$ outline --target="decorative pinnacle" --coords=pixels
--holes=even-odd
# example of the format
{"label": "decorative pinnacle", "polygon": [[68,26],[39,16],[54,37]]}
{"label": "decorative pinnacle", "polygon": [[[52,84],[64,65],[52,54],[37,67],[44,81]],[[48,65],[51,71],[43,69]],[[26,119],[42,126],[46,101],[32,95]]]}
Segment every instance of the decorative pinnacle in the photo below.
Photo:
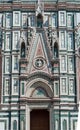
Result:
{"label": "decorative pinnacle", "polygon": [[38,4],[39,4],[44,1],[42,0],[38,0]]}

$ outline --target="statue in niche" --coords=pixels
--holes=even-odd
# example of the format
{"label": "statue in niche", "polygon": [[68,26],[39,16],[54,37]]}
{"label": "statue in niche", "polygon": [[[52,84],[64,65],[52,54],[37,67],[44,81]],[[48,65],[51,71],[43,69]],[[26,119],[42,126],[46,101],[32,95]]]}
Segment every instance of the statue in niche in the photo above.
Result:
{"label": "statue in niche", "polygon": [[57,58],[58,58],[58,46],[56,42],[54,45],[54,57]]}
{"label": "statue in niche", "polygon": [[21,46],[21,57],[25,57],[25,43],[23,42]]}
{"label": "statue in niche", "polygon": [[40,14],[38,14],[37,19],[37,27],[43,28],[42,27],[43,23],[43,16]]}
{"label": "statue in niche", "polygon": [[37,27],[38,27],[42,28],[43,22],[43,12],[44,8],[43,10],[43,4],[42,0],[38,0],[38,5],[36,6],[36,10],[37,22]]}

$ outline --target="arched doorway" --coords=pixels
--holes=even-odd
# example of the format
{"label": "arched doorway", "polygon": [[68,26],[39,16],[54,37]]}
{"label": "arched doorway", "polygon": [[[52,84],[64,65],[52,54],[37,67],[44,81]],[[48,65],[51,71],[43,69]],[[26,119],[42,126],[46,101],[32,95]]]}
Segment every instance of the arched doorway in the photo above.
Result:
{"label": "arched doorway", "polygon": [[40,77],[41,78],[37,77],[39,78],[34,78],[30,81],[32,82],[27,82],[26,91],[27,102],[26,107],[26,130],[52,130],[51,120],[52,118],[51,119],[52,111],[51,105],[53,94],[53,90],[51,84],[52,86],[51,81],[49,84],[49,80],[46,78],[44,79]]}
{"label": "arched doorway", "polygon": [[30,113],[30,130],[49,130],[49,112],[48,111],[43,109],[44,110],[39,109],[41,110],[32,110]]}

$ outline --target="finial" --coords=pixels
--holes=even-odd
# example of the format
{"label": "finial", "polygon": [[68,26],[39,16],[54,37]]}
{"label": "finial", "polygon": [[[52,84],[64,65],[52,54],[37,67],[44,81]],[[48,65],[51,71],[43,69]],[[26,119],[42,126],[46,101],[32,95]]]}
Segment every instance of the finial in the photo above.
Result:
{"label": "finial", "polygon": [[41,0],[38,0],[38,4],[39,4],[44,1]]}

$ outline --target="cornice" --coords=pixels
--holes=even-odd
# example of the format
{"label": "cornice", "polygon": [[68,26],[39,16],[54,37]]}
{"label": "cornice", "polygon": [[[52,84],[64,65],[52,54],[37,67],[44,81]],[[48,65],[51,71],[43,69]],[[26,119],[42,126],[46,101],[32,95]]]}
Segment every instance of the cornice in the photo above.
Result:
{"label": "cornice", "polygon": [[73,11],[79,11],[80,9],[80,4],[73,3],[61,2],[60,3],[54,4],[45,4],[44,9],[45,10],[49,10],[47,11],[54,10],[56,11],[61,10],[73,10],[71,11],[75,10]]}
{"label": "cornice", "polygon": [[[65,10],[76,11],[80,11],[80,4],[75,3],[61,2],[59,3],[52,3],[48,4],[50,3],[45,3],[44,6],[44,11],[52,11]],[[16,3],[1,3],[0,6],[0,11],[10,11],[15,10],[30,11],[35,11],[35,4],[29,4],[25,3],[24,5],[24,3],[20,3],[20,1],[18,4],[18,2]]]}

